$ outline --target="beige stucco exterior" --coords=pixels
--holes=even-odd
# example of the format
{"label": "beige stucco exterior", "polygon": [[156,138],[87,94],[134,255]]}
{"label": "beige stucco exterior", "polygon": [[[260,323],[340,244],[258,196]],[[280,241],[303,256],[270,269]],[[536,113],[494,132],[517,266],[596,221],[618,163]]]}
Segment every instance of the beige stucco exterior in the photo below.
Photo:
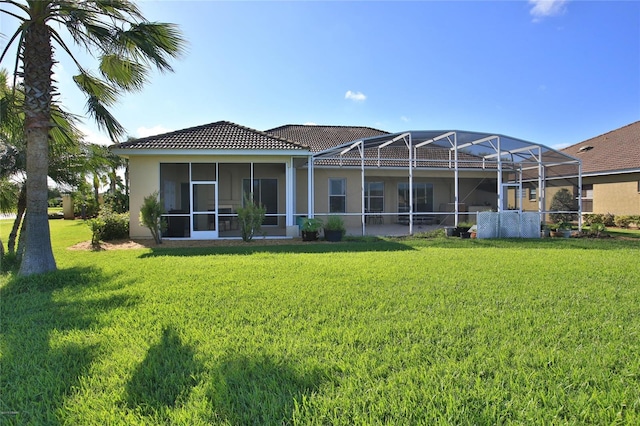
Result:
{"label": "beige stucco exterior", "polygon": [[593,184],[593,213],[598,213],[602,214],[611,213],[615,215],[636,215],[640,214],[640,194],[639,190],[640,172],[634,173],[603,176],[588,176],[583,178],[583,184]]}

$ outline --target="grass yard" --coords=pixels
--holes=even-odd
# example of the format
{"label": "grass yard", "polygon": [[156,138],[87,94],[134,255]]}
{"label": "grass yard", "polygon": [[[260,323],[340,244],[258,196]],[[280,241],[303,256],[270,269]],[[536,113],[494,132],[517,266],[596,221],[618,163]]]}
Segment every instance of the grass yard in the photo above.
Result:
{"label": "grass yard", "polygon": [[[477,424],[640,424],[640,285],[639,240],[548,239],[537,241],[433,239],[409,239],[261,247],[259,240],[241,247],[180,249],[159,248],[94,252],[68,250],[68,246],[90,239],[89,228],[80,221],[50,221],[59,272],[29,280],[0,275],[0,424],[138,425],[230,425]],[[5,240],[11,226],[3,221],[0,233]]]}

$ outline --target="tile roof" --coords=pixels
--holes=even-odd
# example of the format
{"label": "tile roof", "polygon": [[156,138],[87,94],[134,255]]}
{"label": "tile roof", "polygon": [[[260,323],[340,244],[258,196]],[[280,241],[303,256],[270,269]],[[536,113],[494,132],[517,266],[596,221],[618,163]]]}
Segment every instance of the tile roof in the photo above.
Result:
{"label": "tile roof", "polygon": [[278,137],[297,142],[309,147],[312,152],[319,152],[349,142],[365,138],[389,134],[388,132],[368,127],[352,126],[303,125],[285,125],[270,130],[266,130],[266,133]]}
{"label": "tile roof", "polygon": [[640,170],[640,121],[633,123],[601,135],[570,146],[561,150],[563,152],[573,156],[582,160],[582,173],[584,174],[612,172],[630,170]]}
{"label": "tile roof", "polygon": [[213,123],[189,128],[172,132],[133,140],[114,145],[112,149],[141,150],[145,149],[162,150],[184,150],[188,149],[197,150],[298,150],[302,151],[309,148],[305,144],[286,139],[257,130],[226,121],[219,121]]}

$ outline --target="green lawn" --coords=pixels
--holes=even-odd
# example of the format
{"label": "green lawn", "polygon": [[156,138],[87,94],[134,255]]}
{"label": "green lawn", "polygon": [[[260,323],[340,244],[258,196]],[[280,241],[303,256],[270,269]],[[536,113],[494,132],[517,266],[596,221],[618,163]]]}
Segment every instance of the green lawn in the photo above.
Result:
{"label": "green lawn", "polygon": [[[89,228],[80,221],[50,221],[59,272],[28,281],[0,275],[1,330],[0,363],[0,424],[136,425],[353,424],[640,424],[640,287],[639,240],[550,239],[537,241],[494,240],[416,239],[261,247],[258,240],[241,247],[198,249],[148,249],[92,252],[67,250],[70,245],[90,239]],[[5,240],[9,222],[0,223],[0,234]]]}

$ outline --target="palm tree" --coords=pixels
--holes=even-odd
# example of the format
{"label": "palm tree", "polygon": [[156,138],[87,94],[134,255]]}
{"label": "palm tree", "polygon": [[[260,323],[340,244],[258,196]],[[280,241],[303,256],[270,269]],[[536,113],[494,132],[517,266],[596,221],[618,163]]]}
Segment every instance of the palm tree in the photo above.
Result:
{"label": "palm tree", "polygon": [[[13,253],[18,232],[23,223],[22,219],[26,210],[26,144],[23,130],[24,124],[24,116],[23,112],[24,96],[22,86],[13,87],[7,86],[7,72],[0,68],[0,180],[5,180],[16,184],[14,200],[16,216],[8,241],[8,252]],[[70,186],[77,185],[85,169],[90,166],[86,163],[85,146],[81,141],[82,135],[76,126],[76,118],[53,105],[51,112],[54,125],[49,132],[49,156],[50,160],[48,174],[55,183]]]}
{"label": "palm tree", "polygon": [[[17,41],[18,47],[15,75],[23,78],[25,97],[24,109],[25,119],[24,130],[26,139],[27,197],[25,249],[19,275],[31,275],[55,270],[56,266],[51,246],[47,212],[47,179],[49,160],[49,133],[52,126],[51,105],[55,102],[52,69],[54,63],[53,42],[76,63],[79,72],[74,78],[75,83],[87,97],[87,114],[97,121],[99,127],[106,130],[113,141],[125,135],[124,129],[107,109],[116,102],[120,93],[141,90],[153,66],[161,71],[172,71],[169,61],[181,54],[184,41],[177,27],[171,24],[148,22],[132,0],[93,0],[79,1],[57,0],[0,0],[0,12],[19,20],[20,25],[15,33],[8,37],[9,41],[0,56],[0,62],[4,59],[10,46]],[[99,58],[99,76],[93,74],[79,63],[60,33],[63,29],[67,31],[74,43]],[[17,64],[23,65],[20,72]]]}

